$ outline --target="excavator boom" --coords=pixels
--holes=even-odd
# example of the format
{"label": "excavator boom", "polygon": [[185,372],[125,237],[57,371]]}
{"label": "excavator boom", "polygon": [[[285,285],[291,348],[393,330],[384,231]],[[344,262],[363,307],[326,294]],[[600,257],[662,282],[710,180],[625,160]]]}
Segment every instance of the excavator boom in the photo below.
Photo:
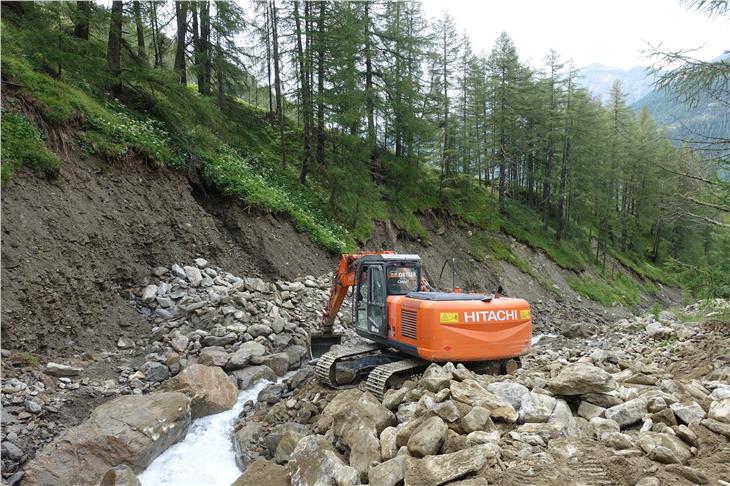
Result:
{"label": "excavator boom", "polygon": [[334,322],[350,287],[355,284],[355,263],[364,256],[371,255],[394,254],[393,250],[379,252],[363,252],[351,254],[343,254],[336,270],[330,290],[329,300],[323,312],[320,324],[320,332],[313,334],[310,338],[310,348],[312,356],[317,358],[329,350],[330,346],[341,343],[342,336],[333,331]]}

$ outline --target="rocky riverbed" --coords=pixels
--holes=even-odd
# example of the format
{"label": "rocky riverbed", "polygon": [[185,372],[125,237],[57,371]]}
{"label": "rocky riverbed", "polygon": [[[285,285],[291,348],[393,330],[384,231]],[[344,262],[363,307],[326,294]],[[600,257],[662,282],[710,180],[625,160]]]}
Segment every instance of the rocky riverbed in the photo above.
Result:
{"label": "rocky riverbed", "polygon": [[[135,484],[136,478],[157,456],[185,436],[192,421],[233,408],[240,389],[296,371],[286,381],[262,388],[255,402],[246,403],[230,432],[235,461],[242,473],[235,485],[480,484],[730,484],[730,461],[730,323],[716,318],[730,306],[726,301],[703,302],[684,308],[680,317],[667,311],[637,316],[616,313],[592,314],[565,302],[534,302],[536,334],[543,334],[518,372],[510,376],[479,375],[458,364],[434,365],[379,400],[359,387],[337,391],[322,386],[313,378],[305,344],[326,300],[329,277],[307,277],[291,282],[235,276],[200,259],[188,264],[154,268],[149,283],[126,292],[130,305],[150,320],[148,336],[121,335],[113,352],[73,356],[41,364],[26,354],[4,351],[2,456],[5,484],[99,484]],[[350,315],[345,310],[338,325],[348,332]]]}

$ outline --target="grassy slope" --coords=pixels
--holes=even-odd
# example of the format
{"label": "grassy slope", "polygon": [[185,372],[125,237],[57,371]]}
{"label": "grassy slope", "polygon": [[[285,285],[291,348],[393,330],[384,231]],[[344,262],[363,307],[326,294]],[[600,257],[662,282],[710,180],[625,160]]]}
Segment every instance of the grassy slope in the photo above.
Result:
{"label": "grassy slope", "polygon": [[[192,89],[177,85],[169,73],[153,70],[140,71],[126,80],[127,91],[122,101],[110,99],[101,88],[103,79],[72,77],[52,78],[25,56],[25,49],[11,39],[16,30],[3,24],[3,76],[22,86],[23,97],[49,126],[71,127],[83,152],[100,156],[112,163],[129,158],[142,158],[153,164],[187,170],[195,167],[207,182],[224,193],[258,207],[289,216],[298,230],[307,232],[313,242],[335,253],[350,251],[369,236],[375,220],[391,220],[402,232],[427,241],[429,236],[416,214],[431,209],[447,212],[481,230],[473,240],[476,254],[507,261],[538,280],[546,289],[553,290],[552,284],[511,251],[505,233],[533,248],[543,251],[562,268],[576,272],[576,278],[568,280],[577,292],[602,303],[638,304],[640,292],[655,292],[653,281],[672,283],[659,268],[636,261],[616,251],[613,256],[636,274],[637,278],[598,272],[593,279],[579,278],[580,272],[592,266],[589,245],[555,240],[551,233],[543,231],[539,214],[518,202],[509,202],[507,216],[497,214],[495,194],[467,179],[457,182],[462,185],[439,191],[436,171],[420,168],[418,178],[405,187],[393,188],[374,183],[367,170],[356,172],[362,163],[348,165],[337,162],[328,167],[313,167],[307,186],[297,183],[300,129],[291,119],[286,122],[288,165],[282,165],[278,137],[268,120],[266,113],[241,101],[229,101],[221,110],[211,99],[198,96]],[[53,175],[61,161],[43,144],[43,132],[30,121],[28,104],[11,101],[3,102],[3,185],[21,164]],[[326,181],[354,178],[359,189],[335,191]],[[383,171],[391,176],[403,166],[386,153],[383,157]]]}

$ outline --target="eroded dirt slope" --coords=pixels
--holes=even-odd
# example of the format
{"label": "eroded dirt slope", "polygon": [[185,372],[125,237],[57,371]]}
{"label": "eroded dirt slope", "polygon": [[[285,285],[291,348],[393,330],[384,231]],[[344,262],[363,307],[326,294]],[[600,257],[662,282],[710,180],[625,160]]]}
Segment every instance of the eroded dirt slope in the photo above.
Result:
{"label": "eroded dirt slope", "polygon": [[[307,237],[273,216],[245,210],[235,202],[191,189],[185,176],[168,170],[152,169],[141,163],[114,165],[94,159],[66,160],[58,177],[50,180],[24,171],[19,171],[2,191],[2,336],[4,349],[22,349],[50,356],[110,348],[120,334],[139,335],[149,331],[144,319],[126,302],[127,289],[145,282],[153,267],[191,259],[203,255],[214,263],[242,274],[290,277],[313,272],[319,274],[333,267],[333,258],[310,243]],[[213,214],[227,214],[226,218],[218,220]]]}

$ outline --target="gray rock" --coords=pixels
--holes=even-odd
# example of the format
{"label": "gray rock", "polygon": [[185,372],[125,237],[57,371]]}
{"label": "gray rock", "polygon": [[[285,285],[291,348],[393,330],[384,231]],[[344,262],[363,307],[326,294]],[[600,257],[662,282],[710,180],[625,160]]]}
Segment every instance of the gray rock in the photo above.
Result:
{"label": "gray rock", "polygon": [[175,276],[181,279],[186,279],[187,277],[185,270],[177,264],[173,264],[171,268],[172,271]]}
{"label": "gray rock", "polygon": [[287,391],[287,386],[284,384],[273,384],[269,385],[259,392],[257,399],[258,402],[266,403],[270,405],[275,404],[280,401],[282,397]]}
{"label": "gray rock", "polygon": [[652,322],[647,324],[645,329],[646,333],[651,339],[658,340],[663,340],[668,338],[675,334],[675,332],[673,328],[664,325],[658,322]]}
{"label": "gray rock", "polygon": [[618,423],[614,420],[597,417],[595,417],[590,420],[590,424],[593,430],[594,435],[595,434],[599,441],[603,441],[608,434],[612,433],[616,433],[620,432],[620,427]]}
{"label": "gray rock", "polygon": [[408,458],[405,456],[397,456],[370,469],[368,475],[369,484],[381,486],[396,486],[402,483],[405,477],[405,471]]}
{"label": "gray rock", "polygon": [[605,412],[605,408],[598,406],[586,401],[581,401],[577,412],[579,416],[585,418],[586,420],[590,420],[595,417],[599,417],[603,416]]}
{"label": "gray rock", "polygon": [[494,425],[490,417],[489,410],[483,407],[477,406],[471,409],[461,420],[460,424],[463,431],[467,434],[476,431],[489,431],[494,430]]}
{"label": "gray rock", "polygon": [[510,381],[503,381],[501,382],[497,382],[487,385],[486,389],[511,404],[514,409],[519,412],[521,405],[522,398],[529,393],[528,388],[521,384]]}
{"label": "gray rock", "polygon": [[2,456],[10,459],[14,461],[20,461],[24,455],[24,451],[10,441],[4,441],[1,446],[2,452]]}
{"label": "gray rock", "polygon": [[203,345],[207,347],[214,346],[225,346],[232,343],[236,342],[237,338],[237,334],[232,332],[219,337],[220,336],[209,335],[202,339]]}
{"label": "gray rock", "polygon": [[264,324],[253,324],[247,328],[247,332],[254,337],[263,336],[267,336],[273,332],[271,328]]}
{"label": "gray rock", "polygon": [[230,355],[225,367],[226,371],[231,371],[241,369],[248,365],[251,360],[252,356],[250,349],[246,348],[240,348],[236,351]]}
{"label": "gray rock", "polygon": [[688,425],[699,424],[706,416],[705,412],[697,402],[690,402],[686,403],[674,403],[670,405],[671,409],[678,418]]}
{"label": "gray rock", "polygon": [[129,338],[125,336],[120,336],[120,337],[117,342],[116,346],[120,349],[124,350],[127,349],[131,349],[135,347],[135,343]]}
{"label": "gray rock", "polygon": [[126,395],[104,403],[94,410],[88,420],[63,432],[50,444],[39,451],[33,460],[25,466],[27,484],[51,485],[60,484],[96,484],[109,469],[120,464],[130,464],[142,471],[160,454],[173,444],[185,437],[191,418],[189,399],[183,394],[174,392],[143,395]]}
{"label": "gray rock", "polygon": [[154,361],[147,361],[140,367],[140,371],[145,374],[144,380],[148,382],[161,382],[167,379],[171,376],[169,368],[164,364]]}
{"label": "gray rock", "polygon": [[194,261],[194,262],[200,269],[204,268],[208,265],[208,261],[203,258],[196,258]]}
{"label": "gray rock", "polygon": [[720,400],[714,401],[711,404],[709,411],[708,417],[714,420],[730,424],[730,398],[725,398]]}
{"label": "gray rock", "polygon": [[157,295],[158,287],[159,286],[152,284],[145,287],[142,292],[141,298],[142,302],[149,303],[154,302]]}
{"label": "gray rock", "polygon": [[252,463],[246,467],[244,473],[230,486],[289,486],[290,484],[286,468],[280,465],[272,463],[264,459],[259,459]]}
{"label": "gray rock", "polygon": [[187,367],[163,385],[163,390],[174,391],[179,391],[187,395],[191,400],[191,410],[192,418],[197,418],[230,410],[235,404],[238,394],[238,390],[221,368],[206,366],[199,364],[194,364]]}
{"label": "gray rock", "polygon": [[495,430],[490,432],[482,431],[476,431],[469,433],[466,437],[467,440],[466,443],[468,447],[472,447],[477,445],[484,444],[492,443],[498,445],[500,441],[501,437],[500,432]]}
{"label": "gray rock", "polygon": [[637,443],[642,450],[649,455],[650,458],[659,462],[668,463],[676,463],[685,464],[692,456],[689,447],[682,440],[671,434],[665,433],[646,432],[638,436]]}
{"label": "gray rock", "polygon": [[409,390],[407,387],[402,387],[398,389],[391,389],[387,390],[385,394],[382,402],[385,407],[391,410],[397,410],[398,407],[402,402]]}
{"label": "gray rock", "polygon": [[77,376],[82,372],[82,368],[51,362],[49,362],[46,366],[44,373],[51,376],[60,377],[68,377]]}
{"label": "gray rock", "polygon": [[189,338],[181,334],[177,334],[172,338],[170,343],[172,347],[175,351],[179,353],[183,353],[187,348],[189,342]]}
{"label": "gray rock", "polygon": [[184,269],[186,277],[192,287],[199,287],[203,279],[202,275],[199,269],[195,267],[189,266],[185,266]]}
{"label": "gray rock", "polygon": [[381,457],[383,461],[388,461],[396,456],[398,449],[396,442],[397,429],[391,426],[385,428],[381,433],[379,438],[380,442]]}
{"label": "gray rock", "polygon": [[651,476],[646,476],[642,478],[634,485],[637,486],[661,486],[661,483],[658,478]]}
{"label": "gray rock", "polygon": [[579,362],[564,367],[556,377],[548,381],[548,389],[552,392],[559,395],[581,395],[591,393],[602,393],[610,391],[616,388],[616,384],[611,375],[602,369],[587,363]]}
{"label": "gray rock", "polygon": [[522,396],[521,402],[519,416],[521,422],[534,423],[546,422],[554,410],[556,403],[556,398],[547,395],[531,392]]}
{"label": "gray rock", "polygon": [[252,366],[232,372],[231,374],[235,379],[239,390],[243,390],[247,389],[257,382],[263,380],[272,382],[277,380],[276,374],[267,366],[259,365],[261,366]]}
{"label": "gray rock", "polygon": [[424,422],[422,426],[409,437],[407,445],[409,452],[416,457],[420,457],[437,454],[446,438],[448,427],[440,417],[436,416],[428,419]]}
{"label": "gray rock", "polygon": [[518,414],[510,404],[484,388],[476,381],[471,379],[467,379],[461,382],[455,382],[451,384],[450,388],[452,399],[466,404],[472,406],[480,406],[489,410],[491,417],[508,422],[514,422],[518,419]]}
{"label": "gray rock", "polygon": [[647,404],[647,399],[643,397],[639,397],[609,408],[605,412],[605,417],[617,422],[621,428],[628,426],[641,420],[643,416],[648,413]]}
{"label": "gray rock", "polygon": [[274,333],[282,333],[286,326],[286,320],[279,316],[276,316],[272,321],[271,326],[270,326]]}
{"label": "gray rock", "polygon": [[290,474],[290,479],[292,486],[336,486],[334,478],[343,469],[348,467],[326,438],[318,435],[310,435],[301,439],[292,453],[287,468]]}
{"label": "gray rock", "polygon": [[198,363],[207,366],[211,366],[224,367],[228,363],[230,355],[220,347],[209,347],[202,350],[198,358]]}
{"label": "gray rock", "polygon": [[287,353],[278,353],[274,354],[263,356],[261,360],[261,364],[267,366],[273,370],[278,376],[283,376],[288,371],[289,367],[289,359]]}
{"label": "gray rock", "polygon": [[460,419],[460,415],[459,410],[452,400],[447,400],[442,402],[438,402],[432,405],[432,410],[444,420],[449,423],[453,423]]}
{"label": "gray rock", "polygon": [[421,459],[415,459],[409,460],[406,467],[405,484],[412,486],[438,486],[462,477],[468,474],[479,470],[489,462],[497,459],[500,455],[500,448],[493,444],[485,444],[452,453],[435,456],[427,456]]}
{"label": "gray rock", "polygon": [[452,378],[452,374],[446,371],[442,367],[435,363],[432,363],[424,372],[420,381],[420,383],[425,389],[435,393],[445,388],[449,387]]}
{"label": "gray rock", "polygon": [[277,444],[274,455],[274,461],[280,464],[288,461],[298,442],[307,434],[294,430],[287,430],[282,435]]}

